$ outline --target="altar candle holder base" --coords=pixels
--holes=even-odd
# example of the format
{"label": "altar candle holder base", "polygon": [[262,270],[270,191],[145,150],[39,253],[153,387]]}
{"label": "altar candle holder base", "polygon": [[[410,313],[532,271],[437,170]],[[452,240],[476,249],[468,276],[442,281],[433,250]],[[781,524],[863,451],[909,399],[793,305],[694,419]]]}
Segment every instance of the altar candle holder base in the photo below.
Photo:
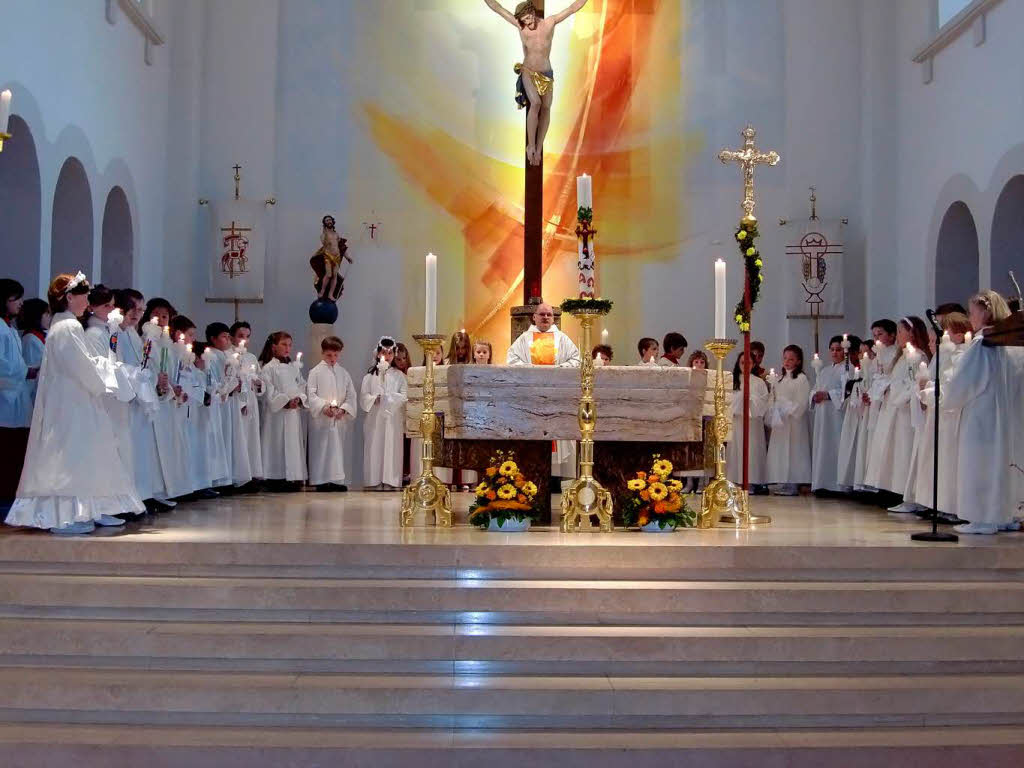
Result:
{"label": "altar candle holder base", "polygon": [[435,526],[451,528],[453,515],[449,489],[434,475],[433,439],[437,429],[437,418],[435,410],[434,353],[442,348],[444,337],[435,334],[413,336],[423,349],[427,361],[423,387],[423,409],[420,421],[420,431],[423,441],[421,456],[422,460],[421,473],[403,492],[400,520],[400,527],[411,527],[417,515],[422,512],[427,520],[433,513]]}
{"label": "altar candle holder base", "polygon": [[596,409],[593,398],[594,376],[593,358],[590,354],[591,346],[591,333],[594,321],[599,316],[608,314],[604,309],[579,309],[570,313],[580,322],[582,331],[581,396],[578,414],[578,421],[581,433],[579,476],[563,494],[561,508],[561,531],[565,533],[579,531],[583,523],[589,524],[591,515],[597,515],[601,532],[611,532],[613,528],[612,516],[613,508],[612,494],[593,477],[594,435],[596,424]]}
{"label": "altar candle holder base", "polygon": [[715,465],[715,478],[709,483],[702,496],[702,507],[698,522],[698,528],[712,528],[721,522],[740,528],[750,527],[749,495],[738,486],[728,480],[725,474],[724,446],[729,430],[729,419],[726,413],[723,360],[736,345],[736,341],[731,339],[714,339],[705,343],[705,348],[714,356],[716,364],[716,380],[714,394],[714,417],[712,425]]}

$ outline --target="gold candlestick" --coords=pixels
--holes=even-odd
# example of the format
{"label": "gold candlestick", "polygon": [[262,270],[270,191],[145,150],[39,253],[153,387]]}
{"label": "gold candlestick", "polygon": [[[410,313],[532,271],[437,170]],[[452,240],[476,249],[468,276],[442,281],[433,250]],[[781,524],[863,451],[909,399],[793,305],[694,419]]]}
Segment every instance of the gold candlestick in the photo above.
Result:
{"label": "gold candlestick", "polygon": [[449,489],[434,475],[433,439],[437,429],[437,418],[435,409],[434,353],[442,348],[444,336],[432,335],[417,335],[413,337],[423,349],[427,360],[423,388],[423,408],[420,420],[420,432],[423,440],[421,474],[403,492],[400,520],[400,527],[410,527],[417,513],[423,512],[426,516],[433,512],[435,526],[452,527],[452,508]]}
{"label": "gold candlestick", "polygon": [[578,421],[581,433],[579,476],[562,496],[561,532],[574,532],[579,530],[581,523],[596,514],[599,519],[601,531],[609,532],[613,530],[612,518],[613,502],[611,494],[593,476],[594,435],[596,424],[596,408],[593,397],[594,377],[594,366],[591,351],[591,330],[596,317],[608,314],[606,309],[572,309],[571,314],[578,320],[582,328],[581,395],[578,413]]}
{"label": "gold candlestick", "polygon": [[729,418],[726,412],[723,359],[736,346],[736,341],[731,339],[714,339],[705,343],[705,347],[716,359],[716,381],[714,395],[714,405],[715,413],[712,426],[715,466],[715,478],[709,484],[702,495],[702,509],[698,522],[699,528],[712,528],[719,522],[730,523],[741,529],[750,526],[748,494],[726,478],[725,469],[724,444],[729,432]]}

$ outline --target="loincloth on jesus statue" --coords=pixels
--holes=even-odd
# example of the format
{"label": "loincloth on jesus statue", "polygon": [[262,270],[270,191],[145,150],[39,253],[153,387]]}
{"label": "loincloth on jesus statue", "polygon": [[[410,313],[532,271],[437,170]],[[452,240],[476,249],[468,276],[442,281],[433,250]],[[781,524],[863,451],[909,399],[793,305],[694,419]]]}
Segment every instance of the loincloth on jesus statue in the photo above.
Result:
{"label": "loincloth on jesus statue", "polygon": [[314,286],[318,295],[323,291],[324,282],[328,275],[329,271],[334,273],[337,277],[330,299],[336,302],[340,297],[344,288],[344,278],[340,273],[342,258],[347,251],[347,246],[344,238],[339,238],[339,255],[335,256],[324,248],[320,248],[309,260],[310,265],[314,273]]}
{"label": "loincloth on jesus statue", "polygon": [[514,67],[514,71],[518,74],[516,89],[515,101],[520,109],[528,107],[530,102],[526,92],[523,77],[524,72],[530,77],[539,96],[544,96],[551,90],[554,80],[554,74],[552,68],[540,73],[526,67],[518,62]]}

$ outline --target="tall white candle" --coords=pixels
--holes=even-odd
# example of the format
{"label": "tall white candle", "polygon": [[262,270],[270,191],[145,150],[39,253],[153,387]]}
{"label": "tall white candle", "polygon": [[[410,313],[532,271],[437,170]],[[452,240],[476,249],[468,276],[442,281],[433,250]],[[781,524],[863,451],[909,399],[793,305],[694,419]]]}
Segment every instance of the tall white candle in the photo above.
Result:
{"label": "tall white candle", "polygon": [[425,334],[436,334],[437,296],[437,256],[429,252],[426,257],[425,266],[426,270],[425,281],[425,313],[424,330]]}
{"label": "tall white candle", "polygon": [[5,90],[0,93],[0,133],[8,133],[9,120],[11,109],[11,102],[12,94],[10,90]]}
{"label": "tall white candle", "polygon": [[717,259],[715,263],[715,338],[723,340],[726,336],[726,263],[721,259]]}
{"label": "tall white candle", "polygon": [[601,343],[604,345],[608,345],[609,337],[609,333],[608,329],[603,329],[601,335]]}
{"label": "tall white candle", "polygon": [[593,208],[592,181],[592,177],[585,173],[577,178],[577,195],[578,207]]}

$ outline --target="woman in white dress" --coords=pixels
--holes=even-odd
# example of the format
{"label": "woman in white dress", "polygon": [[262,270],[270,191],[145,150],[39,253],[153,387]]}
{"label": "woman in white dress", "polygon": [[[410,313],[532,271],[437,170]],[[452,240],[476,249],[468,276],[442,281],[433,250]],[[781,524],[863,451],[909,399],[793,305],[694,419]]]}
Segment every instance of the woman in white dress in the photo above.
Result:
{"label": "woman in white dress", "polygon": [[[750,375],[749,435],[750,439],[748,478],[750,486],[764,486],[767,482],[767,448],[764,425],[764,417],[769,404],[769,391],[766,383],[759,377]],[[750,368],[750,361],[742,352],[734,365],[733,374],[732,420],[732,437],[727,446],[727,475],[732,482],[739,484],[743,479],[743,409],[745,372]]]}
{"label": "woman in white dress", "polygon": [[79,318],[87,310],[89,286],[83,275],[59,274],[50,284],[48,294],[53,320],[40,372],[37,402],[33,415],[25,467],[15,501],[6,520],[7,524],[48,529],[55,533],[89,533],[97,525],[122,525],[124,521],[115,515],[141,513],[145,509],[118,454],[113,429],[101,399],[116,386],[110,361],[92,355]]}
{"label": "woman in white dress", "polygon": [[380,339],[375,351],[375,362],[364,377],[360,388],[360,406],[367,415],[364,424],[364,487],[373,490],[398,490],[402,484],[402,445],[407,397],[407,386],[406,377],[394,364],[396,343],[393,338],[385,336]]}
{"label": "woman in white dress", "polygon": [[798,345],[790,345],[784,348],[782,365],[783,370],[778,381],[773,383],[771,413],[769,420],[771,431],[767,459],[767,481],[774,486],[771,491],[777,495],[796,495],[800,484],[809,484],[811,480],[811,469],[810,436],[807,415],[809,404],[810,385],[803,371],[803,351]]}
{"label": "woman in white dress", "polygon": [[269,335],[260,357],[265,409],[261,439],[264,476],[270,489],[285,492],[299,491],[307,476],[306,447],[306,431],[302,411],[308,407],[306,384],[301,374],[301,362],[291,360],[292,338],[287,332],[279,331]]}
{"label": "woman in white dress", "polygon": [[1005,299],[991,290],[974,295],[969,302],[970,321],[976,332],[975,338],[958,362],[950,381],[941,394],[944,407],[961,409],[960,430],[958,442],[957,515],[970,522],[955,527],[956,532],[967,534],[992,534],[1017,527],[1015,519],[1023,485],[1019,480],[1020,474],[1009,465],[1016,463],[1020,467],[1024,454],[1022,431],[1024,424],[1024,349],[1016,347],[988,347],[983,344],[984,331],[1010,315]]}
{"label": "woman in white dress", "polygon": [[307,384],[308,399],[311,417],[309,425],[309,482],[320,491],[347,491],[347,483],[345,448],[348,431],[358,412],[358,400],[351,376],[338,362],[344,346],[341,338],[330,336],[321,341],[322,360],[310,372]]}

